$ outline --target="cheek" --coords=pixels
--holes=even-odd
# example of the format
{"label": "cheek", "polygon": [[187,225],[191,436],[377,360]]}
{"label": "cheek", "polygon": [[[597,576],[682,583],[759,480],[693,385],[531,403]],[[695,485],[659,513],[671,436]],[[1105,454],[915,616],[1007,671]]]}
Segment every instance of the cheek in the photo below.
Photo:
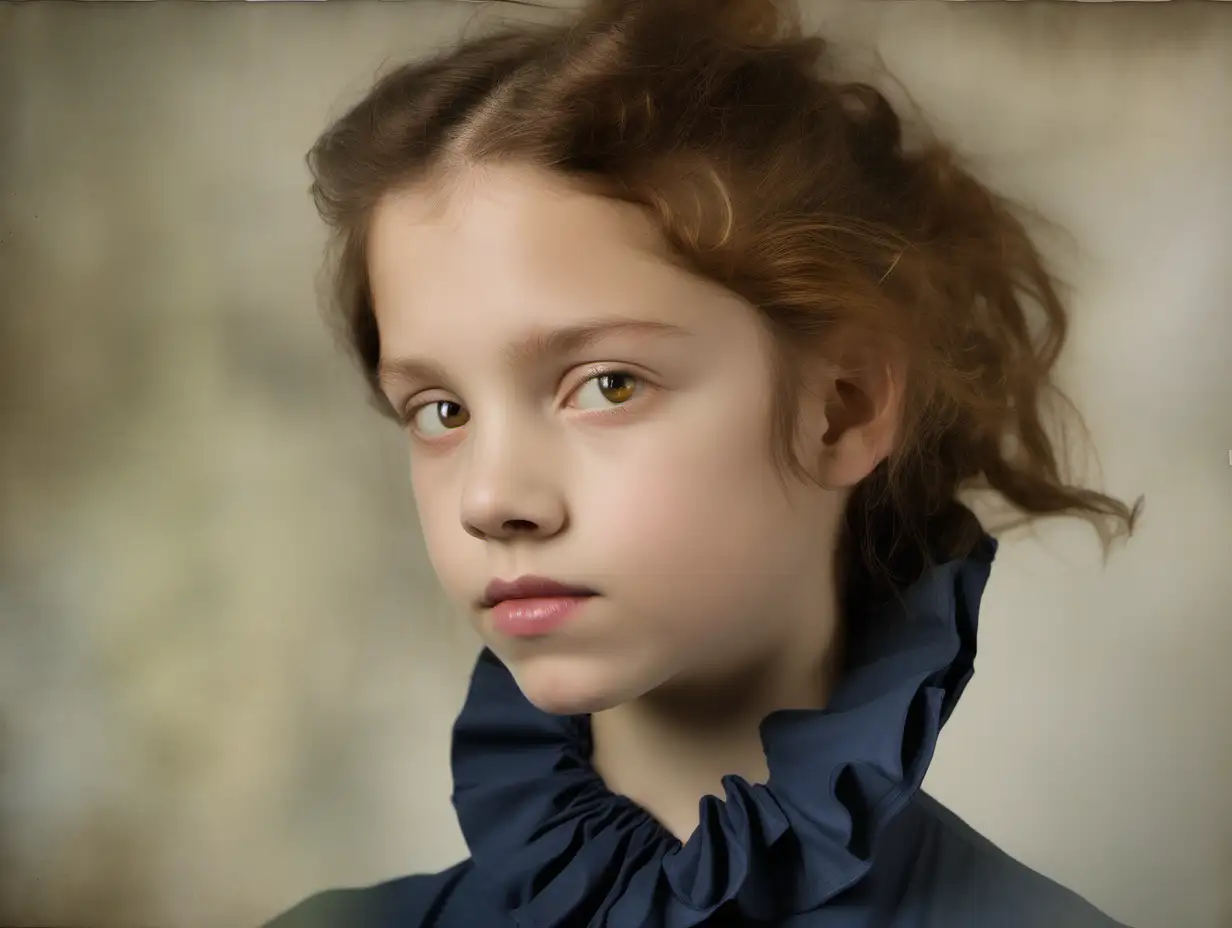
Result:
{"label": "cheek", "polygon": [[[462,595],[467,582],[475,582],[465,574],[463,550],[472,539],[461,529],[457,497],[441,484],[440,475],[434,476],[423,470],[416,469],[412,473],[411,483],[420,527],[431,564],[446,592],[455,599]],[[468,590],[465,595],[473,595],[474,590]]]}
{"label": "cheek", "polygon": [[766,443],[754,429],[742,430],[729,422],[707,429],[679,429],[643,449],[636,459],[622,461],[625,477],[605,495],[597,496],[584,521],[608,539],[613,565],[632,580],[647,578],[647,595],[697,597],[697,605],[731,603],[733,597],[755,596],[794,571],[788,557],[799,552],[798,519],[783,496]]}
{"label": "cheek", "polygon": [[631,641],[640,642],[653,666],[667,655],[685,656],[696,667],[730,659],[731,649],[756,647],[754,642],[775,638],[781,631],[773,618],[790,614],[782,606],[797,581],[790,558],[799,558],[799,550],[790,550],[792,530],[787,513],[770,488],[757,488],[765,478],[756,461],[730,458],[699,462],[695,469],[643,474],[621,505],[613,497],[602,520],[612,563],[622,574],[612,585]]}

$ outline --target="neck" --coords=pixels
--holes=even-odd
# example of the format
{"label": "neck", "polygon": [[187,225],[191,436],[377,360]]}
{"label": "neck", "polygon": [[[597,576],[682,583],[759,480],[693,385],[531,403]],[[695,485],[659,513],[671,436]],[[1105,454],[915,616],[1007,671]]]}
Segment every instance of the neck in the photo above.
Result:
{"label": "neck", "polygon": [[638,699],[591,716],[594,767],[612,791],[631,798],[658,819],[677,838],[684,843],[698,826],[698,802],[707,794],[723,797],[722,777],[735,774],[752,783],[765,783],[769,775],[760,735],[760,722],[769,714],[781,709],[820,709],[826,705],[841,668],[841,645],[832,608],[819,622],[816,613],[796,625],[805,633],[736,671],[674,681]]}

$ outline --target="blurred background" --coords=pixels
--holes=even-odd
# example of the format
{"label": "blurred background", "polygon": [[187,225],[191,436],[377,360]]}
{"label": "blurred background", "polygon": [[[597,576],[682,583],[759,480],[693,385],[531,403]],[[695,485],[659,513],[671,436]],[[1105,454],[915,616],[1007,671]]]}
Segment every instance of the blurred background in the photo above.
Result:
{"label": "blurred background", "polygon": [[[367,407],[360,382],[320,322],[323,233],[307,196],[306,149],[385,69],[501,18],[550,14],[513,4],[348,1],[327,3],[11,3],[0,5],[0,925],[252,926],[317,890],[445,867],[466,854],[449,802],[448,737],[478,644],[444,604],[418,536],[402,436]],[[804,2],[854,71],[884,66],[982,177],[1060,225],[1040,239],[1070,288],[1075,327],[1062,378],[1084,413],[1098,454],[1076,475],[1146,507],[1141,532],[1104,565],[1096,538],[1084,525],[1059,522],[1006,537],[985,601],[977,675],[945,735],[926,787],[1016,857],[1079,891],[1118,919],[1142,928],[1232,926],[1232,681],[1232,200],[1232,4],[1214,3]]]}

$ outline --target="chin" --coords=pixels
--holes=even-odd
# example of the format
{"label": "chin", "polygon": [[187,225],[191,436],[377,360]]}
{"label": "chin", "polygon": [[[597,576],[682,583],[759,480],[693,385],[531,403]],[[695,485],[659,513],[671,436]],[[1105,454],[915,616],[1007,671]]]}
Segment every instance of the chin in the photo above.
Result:
{"label": "chin", "polygon": [[635,673],[623,672],[610,657],[585,657],[578,655],[542,654],[506,662],[524,696],[539,710],[554,715],[587,715],[607,710],[644,695],[651,687],[643,685]]}

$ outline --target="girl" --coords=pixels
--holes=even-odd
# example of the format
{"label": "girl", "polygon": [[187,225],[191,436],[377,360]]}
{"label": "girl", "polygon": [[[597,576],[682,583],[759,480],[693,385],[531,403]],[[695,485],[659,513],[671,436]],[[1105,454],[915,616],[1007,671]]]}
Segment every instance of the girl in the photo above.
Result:
{"label": "girl", "polygon": [[919,789],[940,731],[972,673],[978,605],[997,546],[956,494],[984,486],[1028,515],[1072,513],[1133,528],[1138,508],[1063,482],[1038,409],[1065,334],[1066,312],[1023,227],[939,145],[906,151],[895,111],[873,88],[826,77],[826,48],[768,0],[596,0],[568,24],[510,29],[391,73],[320,139],[310,154],[316,204],[339,237],[338,317],[381,409],[407,432],[413,488],[434,570],[486,642],[453,734],[454,804],[473,857],[443,872],[313,896],[272,926],[648,928],[760,924],[804,928],[1114,925],[1081,899],[1002,853]]}

